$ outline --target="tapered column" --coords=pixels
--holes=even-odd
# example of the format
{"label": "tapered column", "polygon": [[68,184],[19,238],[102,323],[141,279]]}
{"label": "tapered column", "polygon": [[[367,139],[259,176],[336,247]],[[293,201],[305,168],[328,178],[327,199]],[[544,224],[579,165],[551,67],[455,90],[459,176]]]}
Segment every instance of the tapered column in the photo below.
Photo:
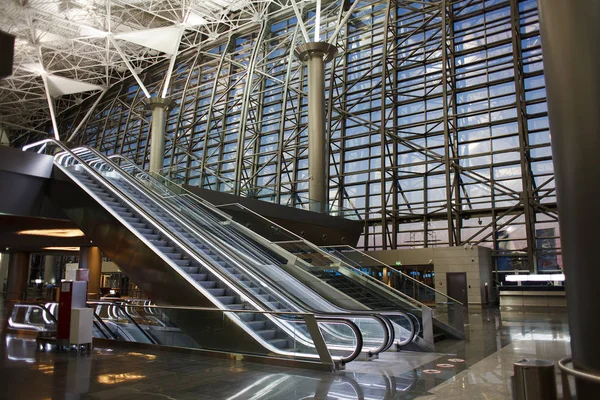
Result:
{"label": "tapered column", "polygon": [[56,256],[52,255],[46,255],[44,261],[44,284],[55,284],[60,280],[57,279]]}
{"label": "tapered column", "polygon": [[[600,218],[600,168],[598,158],[600,151],[600,44],[600,2],[596,0],[539,0],[543,56],[550,124],[564,267],[566,276],[568,310],[572,353],[574,365],[577,369],[600,375],[600,347],[597,342],[600,335],[600,302],[598,296],[598,283],[600,279],[600,269],[598,265],[598,250]],[[597,399],[600,392],[600,385],[577,379],[577,399]]]}
{"label": "tapered column", "polygon": [[27,280],[30,264],[30,253],[12,253],[10,254],[8,270],[6,300],[23,300],[26,298]]}
{"label": "tapered column", "polygon": [[331,44],[320,42],[312,42],[298,46],[295,50],[295,54],[298,59],[307,64],[308,74],[308,141],[309,181],[309,198],[315,202],[311,204],[311,211],[325,212],[327,201],[327,153],[326,149],[327,139],[325,128],[325,63],[333,59],[337,53],[337,49]]}
{"label": "tapered column", "polygon": [[3,296],[5,295],[6,287],[6,282],[9,264],[9,260],[10,256],[8,253],[0,253],[0,292]]}
{"label": "tapered column", "polygon": [[163,167],[164,159],[166,124],[167,113],[171,104],[171,100],[163,98],[152,98],[146,99],[146,103],[152,112],[150,134],[150,160],[149,171],[155,173],[159,173]]}
{"label": "tapered column", "polygon": [[94,246],[92,247],[82,247],[80,250],[79,268],[87,269],[89,270],[88,281],[88,299],[92,300],[101,298],[100,287],[102,260],[102,255],[100,249]]}

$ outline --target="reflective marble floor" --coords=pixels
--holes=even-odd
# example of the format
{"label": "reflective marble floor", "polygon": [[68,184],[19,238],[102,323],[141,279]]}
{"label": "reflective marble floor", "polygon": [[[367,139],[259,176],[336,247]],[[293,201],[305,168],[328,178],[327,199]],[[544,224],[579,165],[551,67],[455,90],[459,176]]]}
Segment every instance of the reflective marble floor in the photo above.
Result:
{"label": "reflective marble floor", "polygon": [[0,337],[0,399],[96,399],[101,400],[124,399],[285,399],[426,399],[510,399],[510,379],[513,362],[525,358],[539,358],[557,360],[569,354],[569,338],[565,314],[507,313],[491,309],[471,311],[468,320],[468,337],[466,341],[446,340],[437,344],[438,353],[386,353],[377,360],[350,363],[345,371],[329,373],[202,357],[165,351],[98,347],[90,354],[47,352],[38,351],[34,338],[3,333]]}

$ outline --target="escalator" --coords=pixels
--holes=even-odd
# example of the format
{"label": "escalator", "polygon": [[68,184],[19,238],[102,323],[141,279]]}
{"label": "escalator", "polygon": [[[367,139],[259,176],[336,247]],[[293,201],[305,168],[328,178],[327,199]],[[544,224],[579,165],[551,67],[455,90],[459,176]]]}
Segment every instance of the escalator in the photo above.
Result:
{"label": "escalator", "polygon": [[[122,162],[119,167],[164,198],[169,198],[176,206],[180,214],[191,213],[185,216],[197,222],[201,231],[210,233],[213,242],[218,241],[230,254],[240,253],[240,245],[244,248],[241,256],[251,254],[258,268],[251,271],[262,281],[269,281],[269,287],[282,286],[288,296],[292,290],[295,300],[304,303],[309,303],[309,308],[327,312],[338,312],[348,310],[356,310],[364,312],[384,310],[392,321],[397,339],[396,346],[401,347],[411,343],[412,331],[421,324],[414,317],[399,313],[397,307],[372,307],[359,301],[351,294],[327,284],[298,269],[294,264],[302,260],[290,253],[270,243],[265,243],[264,239],[257,240],[257,235],[233,222],[230,216],[224,215],[209,204],[199,204],[194,200],[174,193],[129,161],[120,156],[112,156],[108,158]],[[229,272],[237,273],[236,277],[244,284],[248,271],[228,267]],[[327,300],[315,294],[316,286],[319,293],[327,292]],[[248,289],[253,290],[258,286],[254,283]],[[432,350],[427,345],[423,350]],[[108,169],[118,168],[114,165]],[[298,289],[304,286],[304,291]]]}
{"label": "escalator", "polygon": [[333,269],[325,269],[321,270],[314,270],[312,274],[328,284],[345,293],[373,310],[388,311],[395,310],[397,307],[377,292],[362,285],[342,274],[338,271]]}
{"label": "escalator", "polygon": [[[353,262],[341,251],[330,249],[321,249],[239,204],[231,204],[218,207],[234,215],[245,214],[236,220],[240,224],[236,227],[230,226],[230,234],[244,236],[248,239],[253,237],[253,245],[260,248],[261,252],[272,258],[277,265],[287,273],[309,286],[322,297],[342,308],[357,309],[362,305],[364,310],[381,311],[400,311],[418,316],[422,321],[414,321],[418,325],[433,325],[436,338],[448,336],[458,339],[464,339],[464,327],[462,323],[463,305],[448,296],[397,271],[393,271],[412,288],[411,293],[395,290],[360,270],[360,266]],[[164,178],[159,176],[159,180],[170,189],[169,196],[177,196],[190,207],[199,212],[211,208],[210,204]],[[414,298],[414,292],[427,292],[426,297],[438,300],[435,305],[435,313],[432,318],[432,323],[423,322],[432,314],[431,308]],[[149,181],[148,174],[140,170],[129,161],[119,156],[112,157],[123,161],[128,168],[128,172],[142,181]],[[426,347],[432,348],[433,331],[429,338],[421,338],[430,342]],[[239,232],[244,228],[241,224],[252,227],[252,231]],[[350,248],[361,257],[367,256],[355,249]],[[260,234],[263,244],[255,238]],[[317,278],[317,280],[307,277],[305,273]],[[279,246],[279,250],[274,250],[273,245]],[[244,213],[240,213],[238,208],[243,209]],[[348,298],[355,300],[348,302]]]}
{"label": "escalator", "polygon": [[[222,335],[201,329],[193,318],[179,318],[177,325],[197,342],[208,348],[221,348],[234,347],[243,341],[249,353],[276,355],[315,359],[319,358],[310,327],[303,321],[292,320],[281,313],[305,312],[278,289],[265,284],[248,270],[241,267],[238,261],[200,232],[175,210],[167,208],[143,186],[130,179],[114,168],[106,169],[106,161],[98,158],[98,153],[82,148],[75,153],[55,141],[45,141],[37,146],[52,144],[61,148],[63,152],[55,156],[56,174],[60,182],[53,184],[49,191],[51,197],[80,228],[138,284],[158,304],[166,306],[194,306],[236,311],[253,311],[248,313],[226,312],[226,323],[214,317],[215,322],[222,324]],[[387,319],[367,312],[350,314],[346,312],[336,315],[320,313],[317,320],[332,356],[343,361],[356,352],[358,338],[348,326],[353,326],[350,320],[361,322],[360,335],[365,336],[366,351],[375,354],[390,347],[394,333]],[[343,323],[326,322],[325,317],[343,319]],[[76,183],[80,190],[76,192],[68,189],[70,182]]]}

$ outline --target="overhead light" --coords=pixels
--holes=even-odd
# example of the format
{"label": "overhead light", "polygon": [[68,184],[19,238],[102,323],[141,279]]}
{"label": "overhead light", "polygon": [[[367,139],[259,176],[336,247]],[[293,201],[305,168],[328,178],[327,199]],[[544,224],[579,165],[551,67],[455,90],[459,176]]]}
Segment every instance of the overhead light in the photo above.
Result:
{"label": "overhead light", "polygon": [[80,237],[85,235],[81,230],[77,229],[35,229],[33,230],[25,230],[17,232],[17,234],[22,235],[42,236],[61,237]]}
{"label": "overhead light", "polygon": [[538,282],[555,281],[565,281],[565,274],[530,274],[528,275],[525,274],[521,275],[506,275],[506,281],[513,282],[517,282],[534,281]]}
{"label": "overhead light", "polygon": [[74,251],[72,252],[78,251],[76,252],[80,251],[80,247],[45,247],[41,249],[43,250],[58,251]]}

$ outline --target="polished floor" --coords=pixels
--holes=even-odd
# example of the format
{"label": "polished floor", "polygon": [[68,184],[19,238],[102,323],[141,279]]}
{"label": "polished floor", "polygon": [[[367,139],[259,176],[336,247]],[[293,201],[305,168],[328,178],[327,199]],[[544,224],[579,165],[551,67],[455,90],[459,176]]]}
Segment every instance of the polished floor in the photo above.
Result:
{"label": "polished floor", "polygon": [[550,314],[503,312],[493,309],[471,310],[468,320],[468,338],[464,341],[446,340],[437,344],[438,353],[386,353],[377,360],[350,363],[344,371],[329,373],[210,358],[157,350],[98,347],[89,354],[73,352],[39,351],[33,338],[4,333],[0,337],[0,399],[95,399],[100,400],[133,399],[281,399],[285,400],[308,399],[445,399],[511,399],[510,379],[514,362],[524,358],[541,358],[555,361],[568,355],[570,350],[566,316],[563,312]]}

